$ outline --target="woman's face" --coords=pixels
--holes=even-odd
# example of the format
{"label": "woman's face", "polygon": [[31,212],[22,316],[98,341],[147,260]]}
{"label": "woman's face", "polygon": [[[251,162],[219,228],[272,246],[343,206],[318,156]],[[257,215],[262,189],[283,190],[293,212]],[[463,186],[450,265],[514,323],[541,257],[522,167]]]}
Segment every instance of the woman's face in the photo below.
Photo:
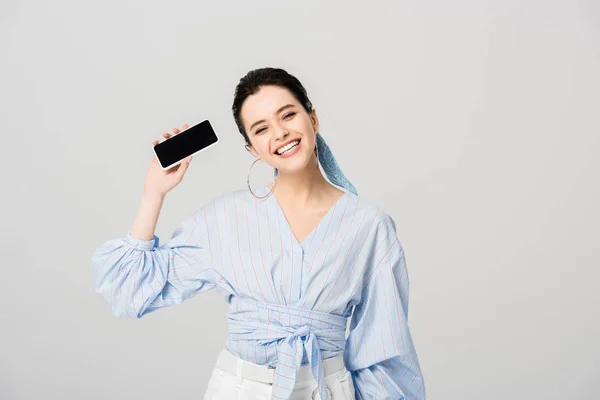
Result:
{"label": "woman's face", "polygon": [[[270,85],[262,87],[259,91],[247,98],[242,105],[241,117],[250,141],[249,148],[254,155],[280,171],[295,173],[303,169],[311,162],[314,155],[314,151],[316,140],[315,135],[319,128],[319,122],[314,107],[310,116],[292,94],[285,88]],[[282,145],[296,139],[300,140],[299,145],[289,151],[290,154],[281,156],[274,152]]]}

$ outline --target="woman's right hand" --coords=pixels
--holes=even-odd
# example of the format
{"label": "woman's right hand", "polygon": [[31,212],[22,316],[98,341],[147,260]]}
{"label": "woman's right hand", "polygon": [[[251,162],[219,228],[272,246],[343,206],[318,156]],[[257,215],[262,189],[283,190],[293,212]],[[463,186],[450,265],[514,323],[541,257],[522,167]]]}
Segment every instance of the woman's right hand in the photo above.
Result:
{"label": "woman's right hand", "polygon": [[[187,169],[192,158],[192,156],[188,157],[178,165],[167,170],[162,169],[155,155],[153,155],[151,164],[144,183],[144,193],[163,197],[172,189],[180,183]],[[172,134],[164,131],[163,136],[166,139],[170,138]],[[173,132],[175,135],[181,132],[178,128],[173,128]],[[181,129],[184,130],[188,128],[188,124],[184,124]],[[152,145],[157,145],[160,140],[154,140]]]}

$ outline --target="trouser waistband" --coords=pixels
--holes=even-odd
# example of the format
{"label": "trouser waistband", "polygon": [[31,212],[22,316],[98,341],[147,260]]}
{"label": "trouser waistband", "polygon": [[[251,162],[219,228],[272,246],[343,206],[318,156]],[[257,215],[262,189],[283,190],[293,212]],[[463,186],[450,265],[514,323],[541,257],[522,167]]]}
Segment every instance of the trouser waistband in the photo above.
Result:
{"label": "trouser waistband", "polygon": [[[273,378],[274,368],[266,365],[261,365],[246,361],[232,354],[227,348],[223,348],[219,355],[216,363],[216,367],[235,376],[240,380],[245,379],[266,383],[273,383]],[[346,367],[345,366],[342,353],[322,361],[325,375],[335,373]],[[310,365],[301,365],[299,369],[298,377],[296,381],[299,383],[314,380]]]}

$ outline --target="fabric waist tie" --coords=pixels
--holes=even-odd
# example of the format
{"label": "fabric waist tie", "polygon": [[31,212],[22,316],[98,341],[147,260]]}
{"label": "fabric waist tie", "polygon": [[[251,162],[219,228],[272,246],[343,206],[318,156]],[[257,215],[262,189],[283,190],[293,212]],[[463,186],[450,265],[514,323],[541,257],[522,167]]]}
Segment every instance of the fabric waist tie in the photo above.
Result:
{"label": "fabric waist tie", "polygon": [[[305,352],[322,399],[327,399],[324,371],[321,352],[326,351],[334,356],[343,352],[345,344],[346,317],[305,309],[259,302],[249,299],[231,297],[229,316],[229,340],[255,342],[260,346],[268,346],[278,341],[278,360],[273,376],[273,399],[288,399],[294,389],[298,374]],[[259,313],[268,312],[269,318],[259,318]],[[292,325],[284,325],[286,321]],[[304,323],[294,323],[300,321]]]}

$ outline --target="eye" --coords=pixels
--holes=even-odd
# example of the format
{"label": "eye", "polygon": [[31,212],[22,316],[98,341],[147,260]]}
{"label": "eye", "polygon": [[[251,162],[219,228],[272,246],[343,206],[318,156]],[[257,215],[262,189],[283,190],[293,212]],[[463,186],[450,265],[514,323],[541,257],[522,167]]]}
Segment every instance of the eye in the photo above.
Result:
{"label": "eye", "polygon": [[297,113],[293,112],[291,112],[287,114],[283,117],[286,118],[290,116],[293,116]]}
{"label": "eye", "polygon": [[255,130],[255,134],[258,134],[266,129],[267,128],[262,128],[256,131]]}

